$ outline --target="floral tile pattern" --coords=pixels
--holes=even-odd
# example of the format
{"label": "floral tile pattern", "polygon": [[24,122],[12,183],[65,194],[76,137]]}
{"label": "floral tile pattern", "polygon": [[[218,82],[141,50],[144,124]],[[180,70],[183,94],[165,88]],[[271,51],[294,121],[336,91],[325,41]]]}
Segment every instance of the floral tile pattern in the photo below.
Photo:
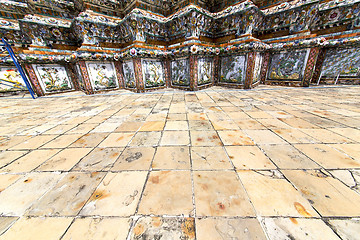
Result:
{"label": "floral tile pattern", "polygon": [[109,89],[113,89],[118,87],[118,81],[116,75],[114,64],[111,62],[86,62],[87,68],[89,72],[90,80],[92,86],[95,91],[97,91]]}
{"label": "floral tile pattern", "polygon": [[164,71],[163,68],[163,64],[162,62],[158,60],[142,59],[141,62],[142,66],[143,80],[146,88],[163,86],[165,85]]}
{"label": "floral tile pattern", "polygon": [[222,57],[221,60],[221,67],[219,81],[222,82],[227,83],[231,83],[244,84],[246,71],[246,56],[244,55],[239,55],[241,56],[236,56]]}
{"label": "floral tile pattern", "polygon": [[34,64],[33,66],[38,79],[42,88],[45,93],[57,92],[58,91],[72,90],[73,88],[72,84],[68,76],[67,71],[65,67],[60,65],[45,65],[47,64],[40,65]]}

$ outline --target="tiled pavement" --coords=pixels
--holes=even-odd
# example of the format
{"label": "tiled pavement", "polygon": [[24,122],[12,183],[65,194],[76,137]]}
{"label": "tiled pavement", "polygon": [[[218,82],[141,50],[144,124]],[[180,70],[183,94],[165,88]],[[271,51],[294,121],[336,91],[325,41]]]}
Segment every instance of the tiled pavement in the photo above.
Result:
{"label": "tiled pavement", "polygon": [[78,96],[76,92],[63,97],[51,97],[34,100],[1,98],[0,106],[0,239],[205,239],[360,239],[360,87],[304,88],[261,87],[250,91],[216,88],[197,92],[167,91],[138,94],[120,91],[102,95]]}

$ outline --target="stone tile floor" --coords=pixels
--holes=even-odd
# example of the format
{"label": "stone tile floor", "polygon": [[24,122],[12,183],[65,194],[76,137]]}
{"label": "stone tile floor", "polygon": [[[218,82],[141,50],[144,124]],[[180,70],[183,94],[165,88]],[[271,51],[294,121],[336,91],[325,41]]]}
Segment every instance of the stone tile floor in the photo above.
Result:
{"label": "stone tile floor", "polygon": [[78,92],[36,99],[0,98],[0,239],[205,239],[360,239],[360,87],[290,88],[263,86],[250,91],[225,89],[217,87],[197,92],[169,90],[140,94],[119,91],[101,95],[85,96]]}

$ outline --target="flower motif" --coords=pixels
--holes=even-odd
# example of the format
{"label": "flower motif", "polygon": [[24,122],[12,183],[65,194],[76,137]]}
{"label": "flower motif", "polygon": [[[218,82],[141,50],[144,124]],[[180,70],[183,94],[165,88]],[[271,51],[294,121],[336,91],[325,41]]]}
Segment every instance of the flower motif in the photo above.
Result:
{"label": "flower motif", "polygon": [[116,53],[115,55],[114,53],[114,60],[118,61],[120,59],[120,55]]}
{"label": "flower motif", "polygon": [[217,48],[215,50],[216,55],[219,55],[220,54],[220,50],[221,49]]}
{"label": "flower motif", "polygon": [[131,48],[133,49],[130,49],[130,55],[132,56],[136,56],[137,52],[135,48]]}
{"label": "flower motif", "polygon": [[192,54],[196,54],[198,51],[198,46],[194,45],[192,47],[191,45],[190,51]]}

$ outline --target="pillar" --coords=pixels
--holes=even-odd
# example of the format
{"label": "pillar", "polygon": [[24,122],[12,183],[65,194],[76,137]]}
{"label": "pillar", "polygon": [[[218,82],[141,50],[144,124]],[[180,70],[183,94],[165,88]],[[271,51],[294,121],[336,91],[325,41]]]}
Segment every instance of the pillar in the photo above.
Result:
{"label": "pillar", "polygon": [[34,90],[38,97],[46,95],[44,93],[44,92],[41,87],[37,77],[33,68],[31,64],[24,64],[25,69],[28,75],[30,81],[34,89]]}
{"label": "pillar", "polygon": [[114,63],[116,74],[118,80],[119,86],[120,89],[125,88],[125,84],[124,77],[123,73],[122,66],[121,62],[117,61],[114,62]]}
{"label": "pillar", "polygon": [[216,84],[219,82],[219,78],[220,64],[220,58],[219,56],[215,56],[213,59],[213,83]]}
{"label": "pillar", "polygon": [[135,75],[136,83],[137,92],[143,92],[145,91],[145,87],[143,79],[142,71],[142,67],[141,60],[140,58],[134,58],[133,61]]}
{"label": "pillar", "polygon": [[94,92],[92,88],[88,72],[86,66],[85,61],[79,61],[78,63],[80,68],[81,74],[83,78],[85,89],[85,93],[88,94],[94,94]]}
{"label": "pillar", "polygon": [[197,56],[193,55],[190,55],[189,61],[190,69],[190,89],[191,91],[195,91],[198,90],[198,60]]}
{"label": "pillar", "polygon": [[301,85],[301,86],[305,87],[309,87],[314,71],[314,69],[318,55],[319,55],[319,47],[315,47],[310,49],[310,52],[308,57],[306,66],[303,79]]}
{"label": "pillar", "polygon": [[323,48],[319,50],[318,58],[317,58],[315,67],[313,75],[311,81],[311,83],[317,83],[321,74],[322,66],[325,59],[326,53],[326,49]]}

